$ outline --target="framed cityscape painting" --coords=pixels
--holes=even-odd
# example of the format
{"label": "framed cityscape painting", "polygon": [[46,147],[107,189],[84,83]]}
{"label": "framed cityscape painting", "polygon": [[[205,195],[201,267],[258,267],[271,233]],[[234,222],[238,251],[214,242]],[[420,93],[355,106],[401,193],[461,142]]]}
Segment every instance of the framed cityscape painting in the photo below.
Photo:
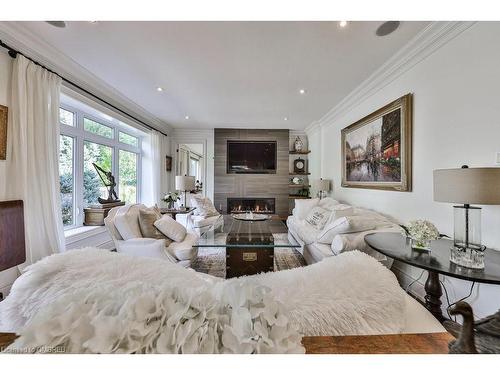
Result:
{"label": "framed cityscape painting", "polygon": [[392,102],[349,126],[341,130],[342,150],[342,186],[346,187],[406,191],[411,191],[412,164],[411,160],[412,150],[412,94],[407,94]]}

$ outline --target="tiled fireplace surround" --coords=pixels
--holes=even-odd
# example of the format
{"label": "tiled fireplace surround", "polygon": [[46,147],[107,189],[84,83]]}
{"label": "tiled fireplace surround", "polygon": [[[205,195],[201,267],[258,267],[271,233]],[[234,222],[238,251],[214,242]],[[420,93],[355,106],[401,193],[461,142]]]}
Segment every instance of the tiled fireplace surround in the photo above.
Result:
{"label": "tiled fireplace surround", "polygon": [[[285,218],[288,214],[289,192],[288,188],[289,176],[289,130],[285,129],[214,129],[214,203],[216,208],[225,213],[229,213],[228,204],[230,199],[243,199],[261,200],[270,198],[274,199],[274,213]],[[227,154],[227,140],[270,141],[277,141],[277,169],[275,174],[227,174],[226,170]],[[263,202],[247,202],[245,203],[257,203],[260,211]]]}

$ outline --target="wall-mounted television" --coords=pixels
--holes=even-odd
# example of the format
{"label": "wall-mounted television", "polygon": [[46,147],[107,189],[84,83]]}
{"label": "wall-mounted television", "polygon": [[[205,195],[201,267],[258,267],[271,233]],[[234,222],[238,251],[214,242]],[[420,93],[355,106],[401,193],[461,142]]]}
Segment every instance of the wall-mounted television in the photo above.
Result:
{"label": "wall-mounted television", "polygon": [[227,140],[227,174],[275,174],[277,167],[277,141],[243,141]]}

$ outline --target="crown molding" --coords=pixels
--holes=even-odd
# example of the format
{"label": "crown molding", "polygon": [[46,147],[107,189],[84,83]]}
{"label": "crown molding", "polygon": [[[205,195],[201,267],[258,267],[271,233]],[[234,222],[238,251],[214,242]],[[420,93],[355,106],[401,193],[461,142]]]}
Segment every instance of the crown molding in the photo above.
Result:
{"label": "crown molding", "polygon": [[[121,109],[124,109],[156,129],[163,132],[170,132],[171,128],[168,124],[158,118],[139,105],[122,94],[117,90],[103,81],[88,70],[41,38],[25,28],[20,22],[0,22],[0,39],[9,45],[44,65],[48,68],[54,71]],[[73,89],[70,85],[67,86]],[[76,88],[75,91],[79,92]]]}
{"label": "crown molding", "polygon": [[332,122],[347,113],[357,105],[370,97],[388,85],[393,81],[429,56],[434,52],[443,46],[476,23],[477,22],[469,22],[456,21],[452,22],[433,22],[425,28],[412,39],[385,63],[379,68],[320,119],[312,123],[305,129],[308,134],[313,133],[322,127]]}

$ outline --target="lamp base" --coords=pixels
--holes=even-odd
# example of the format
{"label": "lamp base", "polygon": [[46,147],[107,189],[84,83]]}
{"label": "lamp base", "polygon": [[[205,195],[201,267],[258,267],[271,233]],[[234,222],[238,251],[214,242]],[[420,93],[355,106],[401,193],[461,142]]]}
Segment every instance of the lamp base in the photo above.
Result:
{"label": "lamp base", "polygon": [[450,261],[455,264],[461,266],[468,268],[475,269],[484,269],[485,267],[484,259],[486,246],[482,246],[478,248],[474,247],[475,248],[466,247],[452,246],[450,254]]}

